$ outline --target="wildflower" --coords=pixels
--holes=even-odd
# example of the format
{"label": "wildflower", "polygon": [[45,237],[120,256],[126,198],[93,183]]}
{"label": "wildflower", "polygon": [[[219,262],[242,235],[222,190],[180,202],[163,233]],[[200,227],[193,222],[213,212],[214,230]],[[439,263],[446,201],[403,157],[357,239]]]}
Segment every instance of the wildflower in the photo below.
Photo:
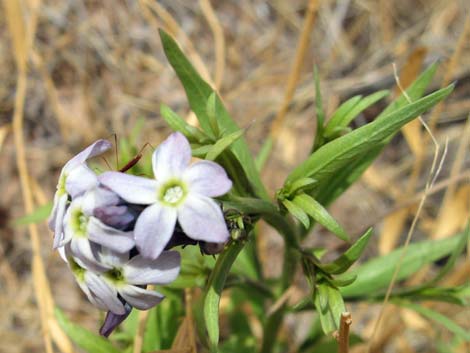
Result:
{"label": "wildflower", "polygon": [[165,297],[160,293],[142,288],[149,284],[167,284],[175,280],[179,273],[180,267],[180,256],[178,252],[174,251],[163,251],[156,260],[145,259],[141,255],[137,255],[129,259],[129,253],[121,254],[104,249],[99,258],[108,269],[104,271],[96,273],[91,271],[86,271],[87,276],[84,276],[84,282],[92,297],[92,302],[97,303],[98,307],[108,310],[117,315],[124,315],[127,311],[125,303],[141,310],[147,310],[159,303]]}
{"label": "wildflower", "polygon": [[63,229],[63,220],[70,197],[72,199],[82,194],[87,190],[97,185],[98,183],[96,174],[85,164],[88,159],[101,154],[111,148],[111,144],[105,140],[99,140],[94,143],[78,154],[66,163],[61,172],[57,186],[57,190],[54,196],[53,210],[49,219],[49,228],[54,231],[54,248],[58,247]]}
{"label": "wildflower", "polygon": [[102,336],[107,337],[113,332],[115,328],[119,325],[128,317],[131,312],[132,308],[128,303],[125,303],[124,306],[125,310],[125,314],[118,315],[110,311],[107,312],[104,323],[102,325],[99,331]]}
{"label": "wildflower", "polygon": [[211,198],[223,195],[230,190],[232,183],[222,167],[212,161],[199,161],[189,166],[191,158],[191,150],[188,140],[179,132],[170,135],[155,151],[152,158],[153,172],[156,180],[114,172],[105,172],[99,176],[100,182],[118,194],[121,198],[130,203],[150,206],[146,207],[136,221],[134,233],[137,248],[143,257],[155,259],[160,255],[172,236],[177,220],[186,235],[192,239],[215,243],[223,243],[228,239],[229,233],[220,206]]}
{"label": "wildflower", "polygon": [[[124,221],[119,221],[119,225],[125,224],[125,221],[132,221],[132,215],[128,212],[123,213],[121,207],[125,210],[126,206],[115,206],[119,201],[119,197],[111,191],[101,187],[97,187],[87,191],[84,195],[76,197],[70,204],[64,217],[63,231],[60,240],[56,243],[60,246],[70,243],[70,251],[72,255],[80,259],[90,267],[96,269],[102,269],[103,267],[99,260],[99,254],[98,253],[100,245],[116,252],[124,253],[133,248],[135,244],[132,231],[124,231],[110,226],[102,222],[94,213],[95,209],[101,210],[107,207],[113,207]],[[113,217],[109,210],[106,218],[109,222]]]}

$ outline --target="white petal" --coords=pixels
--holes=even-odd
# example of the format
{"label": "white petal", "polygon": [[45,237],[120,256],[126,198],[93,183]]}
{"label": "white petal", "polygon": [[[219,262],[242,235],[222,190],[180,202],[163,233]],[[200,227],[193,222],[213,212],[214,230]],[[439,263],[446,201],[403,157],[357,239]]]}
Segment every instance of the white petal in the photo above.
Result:
{"label": "white petal", "polygon": [[111,311],[116,314],[120,315],[126,312],[124,306],[117,296],[117,290],[99,276],[87,270],[85,277],[85,282],[90,290],[96,297],[100,301]]}
{"label": "white petal", "polygon": [[80,164],[71,170],[67,175],[65,188],[67,193],[71,195],[73,199],[98,185],[98,181],[97,176],[93,171],[84,164]]}
{"label": "white petal", "polygon": [[232,188],[232,183],[225,171],[221,166],[216,163],[209,161],[200,161],[191,165],[185,172],[183,178],[189,185],[190,192],[196,192],[205,196],[214,197],[220,196],[228,192]]}
{"label": "white petal", "polygon": [[145,258],[156,259],[164,249],[173,233],[176,222],[176,209],[168,207],[164,207],[157,203],[146,208],[140,215],[136,222],[134,230],[135,242],[140,254]]}
{"label": "white petal", "polygon": [[129,260],[129,253],[119,253],[111,250],[107,248],[102,248],[99,254],[100,254],[100,262],[104,264],[110,268],[122,268]]}
{"label": "white petal", "polygon": [[145,205],[154,203],[157,199],[157,183],[155,180],[131,175],[119,172],[105,172],[99,176],[99,182],[113,191],[126,201],[132,203]]}
{"label": "white petal", "polygon": [[222,243],[228,240],[229,234],[220,206],[215,201],[208,197],[190,193],[186,198],[184,204],[178,211],[178,220],[183,230],[187,236],[196,240],[202,240],[207,242]]}
{"label": "white petal", "polygon": [[88,236],[89,240],[108,248],[111,250],[122,253],[127,252],[134,247],[135,244],[133,234],[132,232],[124,232],[108,226],[103,223],[95,217],[90,217],[88,223],[87,228]]}
{"label": "white petal", "polygon": [[94,271],[98,272],[102,272],[106,270],[110,269],[110,267],[100,261],[99,246],[90,242],[89,240],[83,237],[74,237],[70,242],[70,248],[71,254],[82,262],[84,268]]}
{"label": "white petal", "polygon": [[163,251],[156,260],[150,260],[138,255],[132,258],[124,268],[124,276],[128,282],[128,283],[137,285],[156,284],[167,284],[175,280],[179,274],[180,266],[180,254],[175,251]]}
{"label": "white petal", "polygon": [[53,215],[54,219],[50,221],[50,226],[53,225],[54,227],[54,238],[53,247],[56,248],[62,246],[69,241],[70,241],[71,237],[66,237],[64,234],[64,229],[63,225],[66,218],[66,214],[68,198],[66,194],[58,198],[57,203],[58,205],[54,204],[55,211],[52,212],[56,214]]}
{"label": "white petal", "polygon": [[138,309],[142,310],[146,310],[151,308],[159,303],[163,300],[164,296],[158,292],[147,290],[136,286],[128,285],[119,288],[119,292],[122,297],[132,306]]}
{"label": "white petal", "polygon": [[101,154],[105,152],[112,147],[112,144],[108,141],[101,139],[95,142],[68,161],[64,167],[64,170],[68,171],[74,168],[78,165],[84,163],[88,159]]}
{"label": "white petal", "polygon": [[189,143],[185,136],[178,132],[175,132],[168,137],[155,151],[153,154],[152,159],[153,170],[155,178],[160,181],[164,181],[172,177],[177,177],[182,175],[184,171],[188,166],[191,159],[191,148]]}
{"label": "white petal", "polygon": [[120,200],[118,195],[112,191],[104,188],[105,187],[96,187],[87,191],[84,197],[83,206],[83,210],[86,215],[93,215],[93,211],[95,208],[113,206],[118,204]]}

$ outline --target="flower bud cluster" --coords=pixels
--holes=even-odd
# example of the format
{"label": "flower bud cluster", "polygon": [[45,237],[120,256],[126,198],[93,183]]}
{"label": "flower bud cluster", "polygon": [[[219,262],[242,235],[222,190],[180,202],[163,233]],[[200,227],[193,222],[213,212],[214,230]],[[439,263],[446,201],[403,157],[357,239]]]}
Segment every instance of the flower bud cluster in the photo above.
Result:
{"label": "flower bud cluster", "polygon": [[166,250],[182,243],[181,239],[187,239],[188,243],[206,242],[213,243],[223,243],[228,240],[229,234],[220,205],[211,198],[228,193],[232,184],[222,167],[211,161],[199,161],[190,165],[191,149],[187,140],[181,133],[174,133],[155,150],[152,157],[153,179],[112,171],[97,175],[87,164],[87,160],[105,152],[112,147],[107,140],[99,140],[71,159],[62,169],[54,198],[54,206],[48,223],[54,234],[54,246],[71,269],[81,289],[95,306],[109,312],[100,333],[107,336],[129,314],[133,307],[143,310],[153,307],[163,299],[163,295],[146,287],[151,284],[167,284],[175,280],[180,270],[180,253]]}

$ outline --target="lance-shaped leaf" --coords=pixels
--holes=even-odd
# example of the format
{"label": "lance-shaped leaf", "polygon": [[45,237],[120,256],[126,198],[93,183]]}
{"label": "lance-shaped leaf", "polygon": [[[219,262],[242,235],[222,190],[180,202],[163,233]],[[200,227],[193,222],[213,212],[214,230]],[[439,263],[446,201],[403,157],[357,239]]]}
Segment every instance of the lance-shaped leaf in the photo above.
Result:
{"label": "lance-shaped leaf", "polygon": [[351,267],[359,258],[365,249],[372,234],[372,228],[370,228],[344,253],[332,262],[327,264],[321,265],[321,269],[326,272],[330,274],[339,274],[343,273]]}
{"label": "lance-shaped leaf", "polygon": [[467,329],[462,327],[448,317],[438,312],[433,310],[414,303],[404,302],[395,302],[403,307],[413,310],[425,317],[443,326],[454,334],[458,336],[462,339],[466,341],[470,341],[470,334]]}
{"label": "lance-shaped leaf", "polygon": [[212,146],[211,147],[208,152],[205,159],[214,161],[219,155],[236,141],[243,136],[244,132],[244,130],[238,130],[225,136],[220,139]]}
{"label": "lance-shaped leaf", "polygon": [[324,133],[325,137],[329,138],[333,137],[335,131],[347,127],[352,120],[356,118],[359,114],[376,102],[385,97],[390,93],[386,90],[382,90],[374,93],[364,98],[359,100],[350,110],[343,114],[337,116],[336,120],[331,119]]}
{"label": "lance-shaped leaf", "polygon": [[[213,91],[209,84],[203,80],[185,56],[173,38],[161,29],[159,32],[165,53],[167,58],[180,80],[185,90],[191,108],[196,115],[204,132],[213,138],[215,138],[207,112],[207,103],[209,98]],[[262,183],[253,159],[245,140],[242,136],[230,146],[230,149],[237,158],[242,169],[246,175],[248,181],[258,197],[269,199],[268,195]],[[217,95],[216,96],[216,110],[218,114],[217,118],[218,126],[226,133],[230,133],[240,130],[229,114]]]}
{"label": "lance-shaped leaf", "polygon": [[[314,193],[311,194],[323,205],[328,205],[339,196],[360,177],[370,164],[376,159],[383,149],[395,135],[391,134],[380,143],[362,153],[357,155],[347,163],[337,168],[333,178],[324,178],[318,183]],[[407,97],[412,101],[419,99],[424,93],[425,90],[429,85],[438,67],[437,62],[426,69],[413,83],[406,91]],[[381,119],[384,117],[408,104],[408,100],[402,94],[382,112],[376,119]],[[337,111],[337,113],[341,110],[342,106],[350,101],[346,101]]]}
{"label": "lance-shaped leaf", "polygon": [[326,228],[336,235],[341,239],[345,241],[349,241],[349,237],[347,233],[336,221],[328,212],[323,206],[310,196],[305,194],[301,194],[296,196],[293,201],[294,204],[300,208],[311,217]]}
{"label": "lance-shaped leaf", "polygon": [[331,333],[339,328],[341,314],[346,311],[343,299],[338,289],[331,286],[327,282],[316,285],[314,293],[314,304],[317,312],[320,318],[322,328],[324,333],[327,334]]}
{"label": "lance-shaped leaf", "polygon": [[309,177],[314,177],[320,183],[328,179],[357,157],[381,144],[383,140],[397,132],[404,125],[445,98],[452,92],[454,85],[450,85],[425,97],[405,106],[350,133],[332,141],[321,147],[306,160],[291,172],[286,181],[292,182],[300,178]]}
{"label": "lance-shaped leaf", "polygon": [[399,281],[409,277],[423,266],[449,255],[461,241],[460,234],[449,238],[440,240],[419,242],[408,245],[405,253],[403,247],[399,248],[384,256],[374,258],[362,265],[352,269],[349,273],[353,275],[357,275],[357,280],[351,285],[340,289],[344,297],[356,297],[366,295],[367,293],[378,294],[389,284],[400,258],[403,256],[398,274],[396,279]]}
{"label": "lance-shaped leaf", "polygon": [[206,134],[197,128],[189,124],[181,117],[169,107],[161,103],[160,109],[160,113],[172,130],[181,132],[182,134],[186,136],[191,143],[196,142],[200,143],[209,142],[210,140]]}
{"label": "lance-shaped leaf", "polygon": [[40,222],[46,220],[50,214],[52,209],[52,202],[49,202],[49,203],[39,206],[31,213],[24,216],[16,219],[13,221],[13,225],[16,226],[23,226],[31,224]]}
{"label": "lance-shaped leaf", "polygon": [[298,205],[287,199],[286,199],[282,201],[282,203],[286,208],[289,212],[292,215],[301,222],[304,226],[304,227],[308,229],[310,224],[310,220],[306,212],[300,207]]}
{"label": "lance-shaped leaf", "polygon": [[220,254],[213,270],[209,278],[204,299],[203,313],[205,325],[208,333],[211,351],[216,352],[219,339],[219,308],[220,298],[229,272],[236,258],[243,247],[243,242],[233,241],[227,247],[224,252]]}
{"label": "lance-shaped leaf", "polygon": [[84,350],[89,353],[120,353],[120,350],[113,346],[110,341],[98,335],[93,333],[82,327],[69,321],[67,317],[64,314],[59,308],[55,308],[55,314],[57,321],[59,325],[64,331],[78,346]]}

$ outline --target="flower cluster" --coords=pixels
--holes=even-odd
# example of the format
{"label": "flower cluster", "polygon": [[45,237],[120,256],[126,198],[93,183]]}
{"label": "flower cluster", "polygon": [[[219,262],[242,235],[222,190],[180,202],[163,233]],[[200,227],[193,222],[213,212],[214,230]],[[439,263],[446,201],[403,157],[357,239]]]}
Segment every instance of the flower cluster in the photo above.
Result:
{"label": "flower cluster", "polygon": [[99,308],[109,312],[100,333],[106,336],[129,314],[133,307],[143,310],[153,307],[163,299],[163,295],[155,291],[146,289],[148,284],[167,284],[176,279],[180,270],[180,253],[167,250],[176,245],[202,242],[222,244],[228,240],[229,234],[220,206],[213,198],[227,193],[231,188],[232,184],[224,169],[216,163],[208,161],[199,161],[190,165],[191,149],[188,140],[180,133],[174,133],[155,150],[152,159],[154,179],[111,171],[97,175],[87,164],[87,160],[103,153],[112,147],[105,139],[97,141],[66,163],[60,174],[49,224],[54,233],[54,246],[68,264],[81,288],[91,302]]}

